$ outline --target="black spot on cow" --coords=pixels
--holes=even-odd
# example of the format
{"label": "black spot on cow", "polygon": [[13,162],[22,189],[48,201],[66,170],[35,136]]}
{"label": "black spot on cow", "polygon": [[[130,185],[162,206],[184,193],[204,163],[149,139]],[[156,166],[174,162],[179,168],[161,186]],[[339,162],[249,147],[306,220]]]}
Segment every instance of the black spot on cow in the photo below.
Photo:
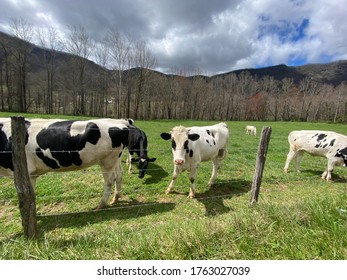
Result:
{"label": "black spot on cow", "polygon": [[323,148],[325,148],[329,145],[327,144],[325,144],[324,143]]}
{"label": "black spot on cow", "polygon": [[332,139],[330,142],[329,146],[334,146],[334,142],[335,144],[336,139]]}
{"label": "black spot on cow", "polygon": [[210,135],[211,135],[210,130],[206,130],[207,134]]}
{"label": "black spot on cow", "polygon": [[209,145],[209,140],[207,139],[206,140],[206,141]]}
{"label": "black spot on cow", "polygon": [[0,166],[13,170],[11,146],[11,136],[8,140],[7,136],[3,130],[3,124],[0,124],[0,150],[1,154],[0,159]]}
{"label": "black spot on cow", "polygon": [[317,138],[317,141],[320,141],[327,137],[327,134],[322,134],[324,133],[320,134],[319,134]]}
{"label": "black spot on cow", "polygon": [[320,144],[321,143],[317,144],[313,147],[318,148],[320,147]]}
{"label": "black spot on cow", "polygon": [[[0,122],[0,154],[1,152],[0,161],[0,166],[5,167],[3,168],[9,169],[13,171],[12,154],[12,138],[7,136],[3,129],[4,124]],[[25,138],[25,144],[27,144],[29,139],[28,130],[31,124],[29,121],[25,120],[25,129],[26,133]]]}
{"label": "black spot on cow", "polygon": [[340,150],[338,149],[335,155],[335,157],[341,157],[343,160],[346,167],[347,165],[347,147],[344,148]]}
{"label": "black spot on cow", "polygon": [[110,127],[108,131],[110,137],[112,142],[112,148],[119,147],[123,144],[124,146],[128,146],[128,139],[129,131],[127,128],[121,129],[117,127]]}
{"label": "black spot on cow", "polygon": [[[82,163],[79,153],[85,146],[88,143],[95,145],[101,137],[100,129],[95,123],[89,122],[86,126],[84,133],[73,136],[71,136],[71,126],[75,121],[68,120],[70,121],[62,121],[54,123],[43,129],[37,134],[36,139],[39,147],[36,151],[36,155],[43,160],[43,162],[52,168],[56,169],[60,166],[67,167],[73,165],[80,166]],[[42,151],[49,149],[53,158],[52,159],[44,155]]]}
{"label": "black spot on cow", "polygon": [[189,147],[188,146],[189,142],[187,139],[184,144],[184,147],[183,147],[186,151],[186,153],[189,153]]}
{"label": "black spot on cow", "polygon": [[190,150],[189,153],[189,157],[193,157],[193,153],[194,154],[193,150]]}
{"label": "black spot on cow", "polygon": [[172,141],[172,148],[175,152],[176,148],[176,143],[174,139]]}

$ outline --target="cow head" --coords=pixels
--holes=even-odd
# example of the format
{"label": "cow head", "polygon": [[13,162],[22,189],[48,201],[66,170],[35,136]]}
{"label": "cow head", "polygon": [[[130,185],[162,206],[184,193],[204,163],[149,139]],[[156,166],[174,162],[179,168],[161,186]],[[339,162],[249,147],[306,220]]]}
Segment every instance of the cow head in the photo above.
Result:
{"label": "cow head", "polygon": [[342,158],[344,162],[344,166],[347,166],[347,147],[344,148],[340,150],[339,148],[337,151],[335,155],[335,157],[340,157]]}
{"label": "cow head", "polygon": [[200,135],[195,133],[190,134],[190,129],[188,129],[182,126],[176,126],[178,127],[174,127],[170,133],[161,133],[161,138],[165,140],[167,140],[171,139],[172,141],[172,149],[174,160],[174,164],[177,165],[183,165],[185,162],[185,156],[190,153],[189,146],[189,140],[194,141],[198,140],[200,137]]}
{"label": "cow head", "polygon": [[143,157],[143,156],[136,159],[137,158],[133,158],[130,160],[134,163],[138,163],[139,174],[138,177],[140,178],[144,178],[145,173],[147,169],[149,162],[153,162],[157,159],[155,158]]}

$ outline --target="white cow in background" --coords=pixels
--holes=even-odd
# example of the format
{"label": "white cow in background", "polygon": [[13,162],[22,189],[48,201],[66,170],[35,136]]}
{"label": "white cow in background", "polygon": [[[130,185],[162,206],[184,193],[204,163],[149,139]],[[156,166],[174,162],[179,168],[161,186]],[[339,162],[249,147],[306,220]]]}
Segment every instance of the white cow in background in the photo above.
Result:
{"label": "white cow in background", "polygon": [[299,173],[299,166],[304,152],[314,156],[326,157],[328,161],[327,168],[322,175],[322,179],[331,180],[331,174],[335,165],[343,165],[347,166],[347,136],[335,132],[329,131],[303,130],[299,131],[293,131],[289,134],[288,139],[290,150],[288,154],[284,169],[287,174],[290,162],[295,158],[296,160],[295,168]]}
{"label": "white cow in background", "polygon": [[256,136],[257,130],[255,126],[247,125],[245,128],[245,130],[246,134]]}

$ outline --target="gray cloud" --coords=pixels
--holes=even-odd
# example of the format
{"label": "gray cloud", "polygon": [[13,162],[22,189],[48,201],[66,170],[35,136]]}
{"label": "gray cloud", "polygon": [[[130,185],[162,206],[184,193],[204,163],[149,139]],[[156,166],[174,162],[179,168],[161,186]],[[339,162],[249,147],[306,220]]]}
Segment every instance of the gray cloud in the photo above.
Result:
{"label": "gray cloud", "polygon": [[[150,49],[157,59],[159,71],[168,72],[172,68],[198,69],[202,72],[208,74],[220,73],[242,68],[264,66],[283,63],[289,65],[326,62],[338,59],[347,59],[347,29],[344,19],[347,9],[344,0],[319,0],[315,1],[297,0],[260,0],[256,1],[248,0],[189,0],[185,1],[169,0],[100,0],[96,1],[74,0],[0,0],[2,11],[0,22],[0,29],[9,33],[8,25],[11,17],[24,19],[35,26],[47,25],[56,28],[63,34],[68,31],[68,26],[83,26],[95,41],[101,41],[109,29],[115,29],[138,40],[146,41]],[[305,20],[306,25],[304,30],[297,30]]]}

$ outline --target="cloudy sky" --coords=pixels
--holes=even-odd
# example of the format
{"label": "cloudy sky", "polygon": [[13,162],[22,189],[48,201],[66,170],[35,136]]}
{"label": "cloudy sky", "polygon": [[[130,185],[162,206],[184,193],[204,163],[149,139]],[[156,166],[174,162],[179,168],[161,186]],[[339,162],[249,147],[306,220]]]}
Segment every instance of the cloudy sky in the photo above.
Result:
{"label": "cloudy sky", "polygon": [[94,40],[101,41],[109,29],[115,29],[135,39],[145,41],[157,61],[157,70],[168,73],[174,69],[196,69],[207,75],[211,75],[238,69],[263,67],[280,64],[292,66],[314,63],[324,63],[343,59],[347,59],[347,0],[341,0],[95,0],[0,0],[1,13],[0,20],[0,30],[9,33],[9,24],[12,18],[23,19],[35,26],[50,26],[65,34],[68,30],[67,26],[83,26]]}

